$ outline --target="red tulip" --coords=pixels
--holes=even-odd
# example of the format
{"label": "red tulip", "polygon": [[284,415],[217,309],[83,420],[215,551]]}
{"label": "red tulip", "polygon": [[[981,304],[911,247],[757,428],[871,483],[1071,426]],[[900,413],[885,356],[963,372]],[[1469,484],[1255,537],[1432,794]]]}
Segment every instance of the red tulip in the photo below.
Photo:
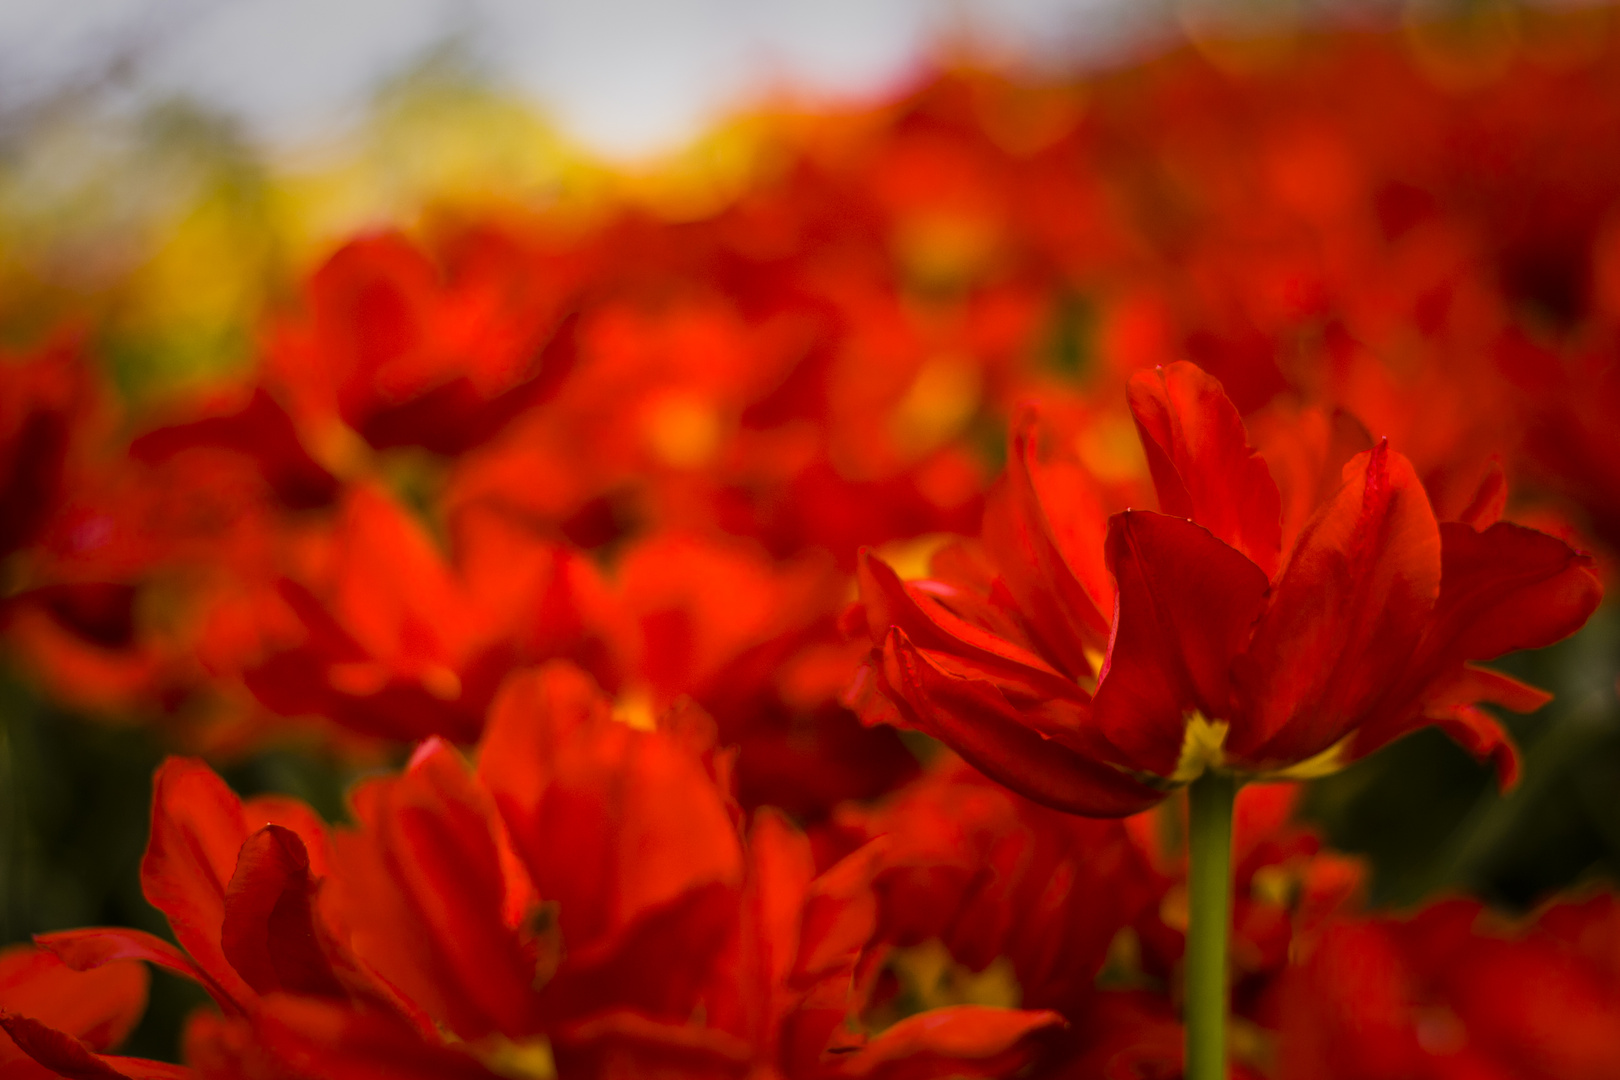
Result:
{"label": "red tulip", "polygon": [[1144,915],[1163,890],[1163,884],[1121,822],[1084,820],[1050,810],[1006,790],[949,754],[922,777],[871,810],[847,805],[834,821],[855,839],[885,838],[875,887],[881,900],[882,938],[904,948],[938,939],[969,971],[983,971],[1000,956],[1009,959],[1025,1008],[1052,1008],[1070,1015],[1083,1010],[1114,935]]}
{"label": "red tulip", "polygon": [[867,671],[909,724],[942,739],[985,772],[1031,797],[1077,814],[1118,815],[1146,807],[1211,767],[1250,777],[1315,775],[1341,766],[1421,726],[1435,723],[1511,783],[1516,769],[1513,749],[1481,700],[1524,711],[1544,703],[1546,694],[1472,663],[1557,641],[1582,625],[1601,594],[1589,560],[1548,535],[1498,521],[1437,522],[1411,464],[1384,441],[1363,449],[1311,412],[1273,429],[1261,453],[1217,382],[1192,365],[1180,363],[1133,378],[1129,397],[1158,495],[1159,511],[1128,509],[1105,518],[1088,477],[1077,461],[1042,461],[1033,422],[1019,427],[1001,494],[986,514],[984,562],[952,554],[932,579],[907,583],[870,555],[861,566],[862,603],[873,650]]}
{"label": "red tulip", "polygon": [[520,664],[564,655],[591,664],[600,674],[611,675],[596,623],[605,618],[603,588],[592,565],[564,545],[540,539],[520,524],[484,507],[470,507],[451,523],[451,558],[441,552],[425,529],[400,504],[371,486],[350,488],[336,522],[322,544],[310,545],[294,571],[239,606],[242,623],[226,640],[247,639],[239,655],[223,655],[217,666],[240,671],[243,682],[266,708],[283,716],[319,715],[358,733],[407,742],[437,734],[466,744],[476,740],[501,678]]}
{"label": "red tulip", "polygon": [[[251,1016],[269,995],[296,994],[391,1008],[392,996],[354,961],[341,942],[341,932],[318,909],[319,888],[329,861],[325,828],[304,804],[275,796],[242,802],[205,765],[186,759],[169,759],[154,781],[152,836],[141,869],[145,897],[167,917],[181,948],[143,931],[121,928],[74,930],[38,936],[37,943],[70,969],[86,972],[83,994],[119,979],[127,986],[129,961],[142,960],[201,983],[228,1016]],[[192,1075],[175,1066],[102,1059],[108,1071],[97,1072],[73,1041],[31,1028],[14,1035],[32,1056],[70,1076],[168,1078]]]}
{"label": "red tulip", "polygon": [[[579,670],[560,663],[513,677],[497,702],[475,771],[442,740],[424,742],[401,775],[372,779],[353,793],[355,825],[331,836],[304,805],[278,797],[241,801],[201,763],[173,758],[156,778],[152,838],[142,868],[147,897],[168,916],[180,948],[140,931],[112,928],[48,934],[40,942],[73,968],[113,970],[129,959],[145,960],[202,983],[220,1010],[195,1016],[186,1037],[187,1058],[203,1077],[481,1077],[554,1060],[570,1076],[615,1076],[630,1063],[669,1075],[743,1075],[755,1067],[793,1078],[1005,1075],[1033,1058],[1036,1034],[1062,1023],[1056,1013],[968,1006],[926,1012],[875,1031],[864,1024],[873,981],[886,949],[873,880],[885,868],[883,840],[865,845],[817,876],[808,838],[773,811],[761,811],[745,837],[729,791],[732,756],[715,748],[713,723],[689,705],[658,719],[615,705]],[[7,1018],[30,1055],[98,1077],[75,1042]]]}
{"label": "red tulip", "polygon": [[914,775],[917,763],[893,730],[864,727],[837,699],[859,655],[839,637],[835,619],[848,580],[827,558],[811,554],[792,560],[772,560],[754,543],[661,532],[626,547],[615,568],[615,599],[622,605],[629,634],[622,667],[658,708],[687,694],[717,721],[720,742],[738,747],[738,796],[748,808],[767,802],[805,819],[823,818],[840,799],[876,796]]}
{"label": "red tulip", "polygon": [[227,1014],[250,1014],[266,994],[289,993],[390,1003],[393,997],[355,961],[343,942],[345,932],[320,905],[321,885],[330,868],[330,843],[324,823],[302,802],[274,795],[242,801],[206,766],[192,759],[170,758],[154,779],[152,829],[141,870],[143,893],[167,918],[180,948],[141,930],[118,928],[74,930],[38,936],[37,941],[78,971],[121,960],[143,960],[200,983]]}
{"label": "red tulip", "polygon": [[757,812],[748,835],[748,868],[737,919],[723,954],[702,994],[705,1025],[648,1019],[644,1014],[618,1009],[564,1028],[555,1037],[560,1063],[592,1076],[757,1077],[798,1080],[868,1077],[878,1080],[1014,1075],[1037,1056],[1042,1035],[1063,1024],[1055,1012],[966,1005],[925,1010],[872,1033],[863,1022],[884,950],[878,897],[872,884],[887,862],[884,842],[865,845],[816,875],[809,840],[774,810]]}

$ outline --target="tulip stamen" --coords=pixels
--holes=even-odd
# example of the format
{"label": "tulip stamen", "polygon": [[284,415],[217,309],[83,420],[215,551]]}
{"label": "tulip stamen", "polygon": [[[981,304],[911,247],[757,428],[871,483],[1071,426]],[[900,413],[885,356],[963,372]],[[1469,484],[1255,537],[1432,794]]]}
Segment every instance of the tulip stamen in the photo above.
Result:
{"label": "tulip stamen", "polygon": [[1208,770],[1223,768],[1225,764],[1224,743],[1230,729],[1227,721],[1211,721],[1195,710],[1187,714],[1182,744],[1177,765],[1169,780],[1174,785],[1189,784]]}

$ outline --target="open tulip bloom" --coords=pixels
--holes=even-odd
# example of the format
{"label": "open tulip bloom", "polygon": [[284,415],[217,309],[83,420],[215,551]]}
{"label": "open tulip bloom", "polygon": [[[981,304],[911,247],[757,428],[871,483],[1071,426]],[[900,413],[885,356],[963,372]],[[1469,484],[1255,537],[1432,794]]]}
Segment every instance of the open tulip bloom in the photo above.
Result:
{"label": "open tulip bloom", "polygon": [[1106,489],[1056,438],[1046,454],[1040,418],[1026,414],[1015,427],[1006,477],[986,508],[982,549],[948,548],[934,557],[933,577],[908,582],[870,553],[859,566],[861,602],[873,649],[853,694],[868,715],[928,732],[1004,785],[1055,808],[1088,816],[1122,816],[1147,808],[1181,786],[1189,786],[1190,920],[1187,963],[1188,1077],[1224,1076],[1225,944],[1230,898],[1230,818],[1235,787],[1247,780],[1312,777],[1333,771],[1420,727],[1435,723],[1476,757],[1491,760],[1504,787],[1517,775],[1515,750],[1482,701],[1525,713],[1549,695],[1474,662],[1556,642],[1582,626],[1602,592],[1589,557],[1544,533],[1499,520],[1506,497],[1499,471],[1489,475],[1460,521],[1438,521],[1413,463],[1348,417],[1307,409],[1268,411],[1249,428],[1215,379],[1188,362],[1136,374],[1127,393],[1160,509],[1109,508]]}

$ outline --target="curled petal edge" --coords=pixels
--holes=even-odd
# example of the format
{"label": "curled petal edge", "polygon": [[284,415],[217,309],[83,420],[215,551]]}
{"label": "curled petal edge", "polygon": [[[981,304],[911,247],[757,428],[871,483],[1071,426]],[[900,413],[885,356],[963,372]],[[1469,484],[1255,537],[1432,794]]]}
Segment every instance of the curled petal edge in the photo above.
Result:
{"label": "curled petal edge", "polygon": [[881,674],[890,694],[910,725],[941,740],[985,774],[1035,801],[1064,812],[1091,817],[1123,817],[1161,802],[1164,792],[1130,776],[1106,761],[1092,760],[1074,748],[1031,727],[995,686],[985,680],[949,674],[913,645],[902,630],[892,627],[883,642]]}

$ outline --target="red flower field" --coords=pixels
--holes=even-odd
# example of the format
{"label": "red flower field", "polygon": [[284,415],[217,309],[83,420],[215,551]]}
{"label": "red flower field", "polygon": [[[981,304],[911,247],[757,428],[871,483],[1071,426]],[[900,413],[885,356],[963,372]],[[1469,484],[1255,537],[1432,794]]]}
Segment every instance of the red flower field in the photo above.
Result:
{"label": "red flower field", "polygon": [[[0,357],[0,631],[9,691],[82,740],[126,739],[156,761],[138,888],[153,910],[83,903],[63,917],[12,918],[0,964],[0,1078],[280,1080],[936,1077],[1618,1080],[1620,1064],[1620,756],[1612,614],[1600,604],[1620,540],[1620,15],[1601,9],[1520,14],[1518,36],[1488,54],[1440,25],[1302,31],[1286,44],[1200,42],[1085,79],[947,68],[895,102],[762,117],[763,165],[720,204],[673,217],[618,196],[591,211],[450,203],[335,244],[252,315],[251,362],[151,395],[122,383],[95,303]],[[149,973],[177,1044],[141,1035]],[[319,797],[317,770],[339,777],[343,806]],[[25,301],[0,299],[0,326],[22,326]],[[126,798],[97,830],[141,814]]]}

